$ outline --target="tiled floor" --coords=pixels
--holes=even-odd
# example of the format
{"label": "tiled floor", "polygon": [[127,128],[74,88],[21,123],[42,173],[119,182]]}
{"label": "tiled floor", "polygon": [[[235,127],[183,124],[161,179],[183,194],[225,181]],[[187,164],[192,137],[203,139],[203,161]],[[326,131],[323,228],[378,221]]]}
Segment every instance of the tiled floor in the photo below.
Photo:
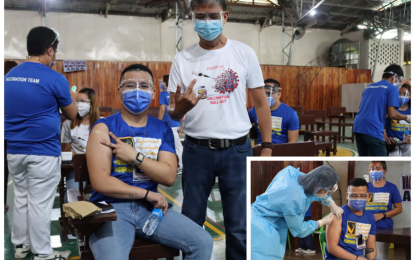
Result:
{"label": "tiled floor", "polygon": [[[205,224],[205,228],[212,236],[214,240],[214,246],[212,260],[220,260],[225,259],[225,234],[221,200],[218,185],[215,185],[209,198],[206,220]],[[79,259],[77,244],[76,240],[70,240],[67,242],[61,242],[60,229],[58,219],[60,215],[59,206],[59,198],[57,193],[54,205],[51,220],[51,239],[52,247],[56,250],[70,250],[72,253],[70,259]],[[5,214],[5,227],[4,231],[5,239],[5,243],[4,247],[5,251],[5,260],[14,260],[14,247],[11,241],[11,231],[13,215],[13,184],[9,180],[7,201],[10,208]],[[175,184],[171,187],[159,186],[159,192],[165,195],[169,203],[173,204],[173,209],[180,212],[183,199],[183,196],[181,182],[181,175],[178,175]],[[32,258],[30,253],[24,260],[28,260]],[[182,259],[181,257],[176,257],[177,260]]]}

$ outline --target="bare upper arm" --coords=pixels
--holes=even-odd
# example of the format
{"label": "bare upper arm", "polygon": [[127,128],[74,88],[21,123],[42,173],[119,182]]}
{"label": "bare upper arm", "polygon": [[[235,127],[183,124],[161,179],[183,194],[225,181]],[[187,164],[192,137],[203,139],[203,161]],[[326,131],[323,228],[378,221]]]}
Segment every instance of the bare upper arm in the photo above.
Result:
{"label": "bare upper arm", "polygon": [[376,250],[376,237],[375,235],[371,235],[369,234],[367,242],[367,246],[365,247],[369,248],[373,248],[375,252]]}
{"label": "bare upper arm", "polygon": [[103,123],[96,124],[91,131],[87,144],[86,154],[87,160],[87,164],[90,178],[92,186],[97,185],[99,181],[111,174],[112,154],[112,149],[100,143],[102,141],[110,142],[109,131],[108,127]]}
{"label": "bare upper arm", "polygon": [[165,151],[159,151],[158,156],[158,161],[161,162],[168,164],[174,171],[174,173],[177,173],[177,159],[176,154],[171,152]]}
{"label": "bare upper arm", "polygon": [[328,248],[335,246],[337,246],[339,242],[340,236],[342,229],[341,225],[342,223],[342,217],[339,221],[335,216],[331,224],[327,226],[326,235],[326,239]]}
{"label": "bare upper arm", "polygon": [[394,205],[394,208],[399,209],[402,211],[402,203],[400,202],[392,204]]}
{"label": "bare upper arm", "polygon": [[76,117],[78,112],[78,108],[75,103],[71,103],[71,104],[65,107],[61,107],[62,112],[66,119],[74,120]]}
{"label": "bare upper arm", "polygon": [[265,94],[265,90],[264,87],[259,87],[257,88],[250,88],[249,90],[251,94],[255,107],[259,108],[258,107],[264,104],[268,105],[268,102]]}
{"label": "bare upper arm", "polygon": [[291,143],[296,143],[298,140],[299,130],[288,130],[288,142]]}

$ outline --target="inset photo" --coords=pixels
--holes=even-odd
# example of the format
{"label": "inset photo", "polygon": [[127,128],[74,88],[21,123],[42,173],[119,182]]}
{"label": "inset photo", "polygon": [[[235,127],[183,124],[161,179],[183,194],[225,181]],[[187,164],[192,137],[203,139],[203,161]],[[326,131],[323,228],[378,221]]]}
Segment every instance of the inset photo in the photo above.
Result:
{"label": "inset photo", "polygon": [[349,260],[410,259],[411,225],[411,161],[405,161],[290,161],[267,161],[251,160],[248,164],[248,223],[248,259],[255,260],[265,259],[270,260],[298,260],[303,259],[314,260],[331,260],[344,259]]}

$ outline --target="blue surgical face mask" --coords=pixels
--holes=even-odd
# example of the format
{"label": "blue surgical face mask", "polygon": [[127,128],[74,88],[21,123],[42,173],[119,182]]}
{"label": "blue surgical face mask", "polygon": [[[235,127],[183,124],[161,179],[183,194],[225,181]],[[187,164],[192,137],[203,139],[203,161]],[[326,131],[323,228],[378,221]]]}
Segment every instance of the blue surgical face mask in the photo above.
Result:
{"label": "blue surgical face mask", "polygon": [[53,51],[55,55],[55,60],[52,62],[51,63],[49,67],[51,68],[56,62],[56,55],[54,51]]}
{"label": "blue surgical face mask", "polygon": [[123,103],[126,108],[132,113],[135,114],[139,114],[141,113],[148,108],[151,102],[151,93],[144,92],[137,89],[138,90],[123,92]]}
{"label": "blue surgical face mask", "polygon": [[370,176],[373,180],[378,181],[380,181],[382,179],[383,175],[383,171],[370,171]]}
{"label": "blue surgical face mask", "polygon": [[270,107],[274,104],[274,99],[271,97],[267,97],[267,99],[269,103]]}
{"label": "blue surgical face mask", "polygon": [[349,200],[349,203],[350,207],[356,211],[360,211],[364,209],[366,205],[366,200]]}
{"label": "blue surgical face mask", "polygon": [[164,83],[160,83],[160,87],[163,91],[164,89],[165,91],[166,87]]}
{"label": "blue surgical face mask", "polygon": [[195,19],[194,22],[194,29],[198,34],[199,36],[208,41],[212,41],[218,37],[222,31],[222,21],[220,20],[203,20]]}
{"label": "blue surgical face mask", "polygon": [[408,103],[409,102],[409,98],[407,97],[399,97],[399,106],[401,107]]}

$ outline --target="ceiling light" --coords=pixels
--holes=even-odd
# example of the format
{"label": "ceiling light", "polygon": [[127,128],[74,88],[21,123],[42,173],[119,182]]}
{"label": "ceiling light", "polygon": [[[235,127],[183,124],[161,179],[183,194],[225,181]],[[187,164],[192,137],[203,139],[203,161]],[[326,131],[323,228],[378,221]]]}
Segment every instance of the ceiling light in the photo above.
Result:
{"label": "ceiling light", "polygon": [[313,16],[316,14],[315,10],[311,10],[310,14]]}
{"label": "ceiling light", "polygon": [[367,26],[365,25],[359,24],[357,27],[360,29],[367,29]]}

